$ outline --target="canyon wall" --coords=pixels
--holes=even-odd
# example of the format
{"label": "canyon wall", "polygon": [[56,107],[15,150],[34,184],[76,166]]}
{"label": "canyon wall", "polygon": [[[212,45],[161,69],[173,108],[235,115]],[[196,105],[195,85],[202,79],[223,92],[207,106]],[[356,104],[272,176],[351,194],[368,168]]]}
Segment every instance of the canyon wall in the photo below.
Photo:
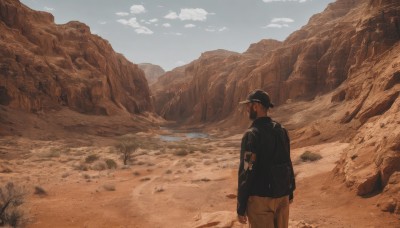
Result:
{"label": "canyon wall", "polygon": [[0,6],[0,104],[12,108],[24,110],[28,112],[36,112],[57,109],[64,106],[85,114],[112,115],[120,112],[141,113],[153,110],[148,85],[143,72],[137,65],[131,63],[122,55],[114,52],[109,42],[96,35],[91,34],[89,27],[82,23],[73,21],[60,25],[55,24],[53,16],[49,13],[36,11],[30,9],[16,0],[1,0]]}

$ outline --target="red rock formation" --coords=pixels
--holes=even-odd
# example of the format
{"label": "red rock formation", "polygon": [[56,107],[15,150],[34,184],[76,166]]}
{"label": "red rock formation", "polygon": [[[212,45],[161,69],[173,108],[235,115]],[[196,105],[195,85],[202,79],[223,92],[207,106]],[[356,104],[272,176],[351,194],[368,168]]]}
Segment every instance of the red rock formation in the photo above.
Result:
{"label": "red rock formation", "polygon": [[[329,130],[334,132],[336,128],[345,129],[356,133],[346,134],[349,138],[329,132],[330,140],[348,140],[351,145],[334,171],[345,180],[346,185],[353,189],[360,195],[367,195],[387,187],[393,174],[400,171],[400,98],[400,56],[400,2],[393,0],[339,0],[328,6],[324,12],[313,16],[307,25],[292,34],[281,44],[270,44],[271,48],[262,48],[271,40],[252,46],[243,55],[231,54],[227,56],[203,55],[197,60],[186,66],[184,73],[191,81],[166,102],[161,114],[166,118],[194,123],[213,123],[224,120],[226,124],[231,126],[239,123],[242,118],[236,110],[238,101],[246,97],[247,93],[256,88],[262,88],[269,92],[276,105],[302,100],[312,100],[317,96],[331,96],[332,115],[322,116],[313,116],[315,124],[310,119],[301,131],[308,132],[319,131],[317,135],[312,134],[308,137],[323,137]],[[382,197],[390,198],[397,212],[400,204],[400,196],[384,190]],[[317,129],[316,121],[333,123],[327,129]],[[399,187],[398,182],[392,181],[391,189]],[[300,135],[294,131],[292,135]]]}
{"label": "red rock formation", "polygon": [[84,24],[74,21],[61,25],[54,24],[54,18],[50,13],[33,11],[16,0],[1,0],[0,8],[0,104],[30,112],[53,109],[58,109],[61,105],[65,105],[76,111],[89,114],[113,114],[123,110],[133,113],[139,113],[152,110],[149,90],[144,74],[137,65],[133,64],[120,54],[115,53],[108,41],[90,33],[90,28]]}
{"label": "red rock formation", "polygon": [[163,75],[165,73],[164,69],[157,65],[152,64],[148,63],[140,63],[142,64],[138,64],[139,68],[143,70],[145,74],[145,76],[147,80],[149,85],[153,84],[157,80],[159,76]]}

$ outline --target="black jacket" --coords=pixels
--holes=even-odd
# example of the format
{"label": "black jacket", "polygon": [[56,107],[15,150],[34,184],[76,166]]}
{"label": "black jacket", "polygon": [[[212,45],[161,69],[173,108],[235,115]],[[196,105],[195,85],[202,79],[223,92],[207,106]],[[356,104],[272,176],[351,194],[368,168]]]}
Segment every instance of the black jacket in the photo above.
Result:
{"label": "black jacket", "polygon": [[[271,167],[277,163],[281,164],[282,163],[288,164],[289,172],[291,172],[290,185],[290,190],[281,194],[288,195],[292,198],[295,187],[294,173],[290,157],[290,141],[286,130],[278,123],[273,121],[268,117],[262,117],[256,119],[245,133],[242,138],[239,169],[238,174],[238,186],[237,213],[240,215],[244,215],[246,210],[248,197],[252,195],[264,197],[279,197],[270,189],[271,175]],[[280,144],[278,140],[284,140]],[[283,146],[286,148],[279,148]]]}

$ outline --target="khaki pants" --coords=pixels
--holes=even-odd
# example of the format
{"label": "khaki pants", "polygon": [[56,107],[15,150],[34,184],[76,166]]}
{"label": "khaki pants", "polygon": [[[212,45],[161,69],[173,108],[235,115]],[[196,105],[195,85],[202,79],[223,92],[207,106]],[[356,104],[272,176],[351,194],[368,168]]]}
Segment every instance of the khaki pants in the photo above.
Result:
{"label": "khaki pants", "polygon": [[281,198],[275,198],[254,196],[250,196],[248,200],[247,213],[250,228],[288,228],[289,212],[289,196],[279,197]]}

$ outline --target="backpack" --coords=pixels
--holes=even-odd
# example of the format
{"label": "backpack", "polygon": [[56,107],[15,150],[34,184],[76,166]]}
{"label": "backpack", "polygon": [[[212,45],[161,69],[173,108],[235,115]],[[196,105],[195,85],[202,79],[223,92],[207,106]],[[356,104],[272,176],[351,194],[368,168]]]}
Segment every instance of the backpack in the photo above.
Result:
{"label": "backpack", "polygon": [[290,144],[288,134],[286,129],[282,127],[279,123],[273,122],[271,126],[268,126],[268,130],[276,137],[276,146],[274,151],[272,151],[272,160],[268,163],[267,170],[267,180],[268,182],[267,191],[272,198],[278,198],[283,196],[292,194],[295,189],[295,182],[293,169],[292,164],[290,157]]}

